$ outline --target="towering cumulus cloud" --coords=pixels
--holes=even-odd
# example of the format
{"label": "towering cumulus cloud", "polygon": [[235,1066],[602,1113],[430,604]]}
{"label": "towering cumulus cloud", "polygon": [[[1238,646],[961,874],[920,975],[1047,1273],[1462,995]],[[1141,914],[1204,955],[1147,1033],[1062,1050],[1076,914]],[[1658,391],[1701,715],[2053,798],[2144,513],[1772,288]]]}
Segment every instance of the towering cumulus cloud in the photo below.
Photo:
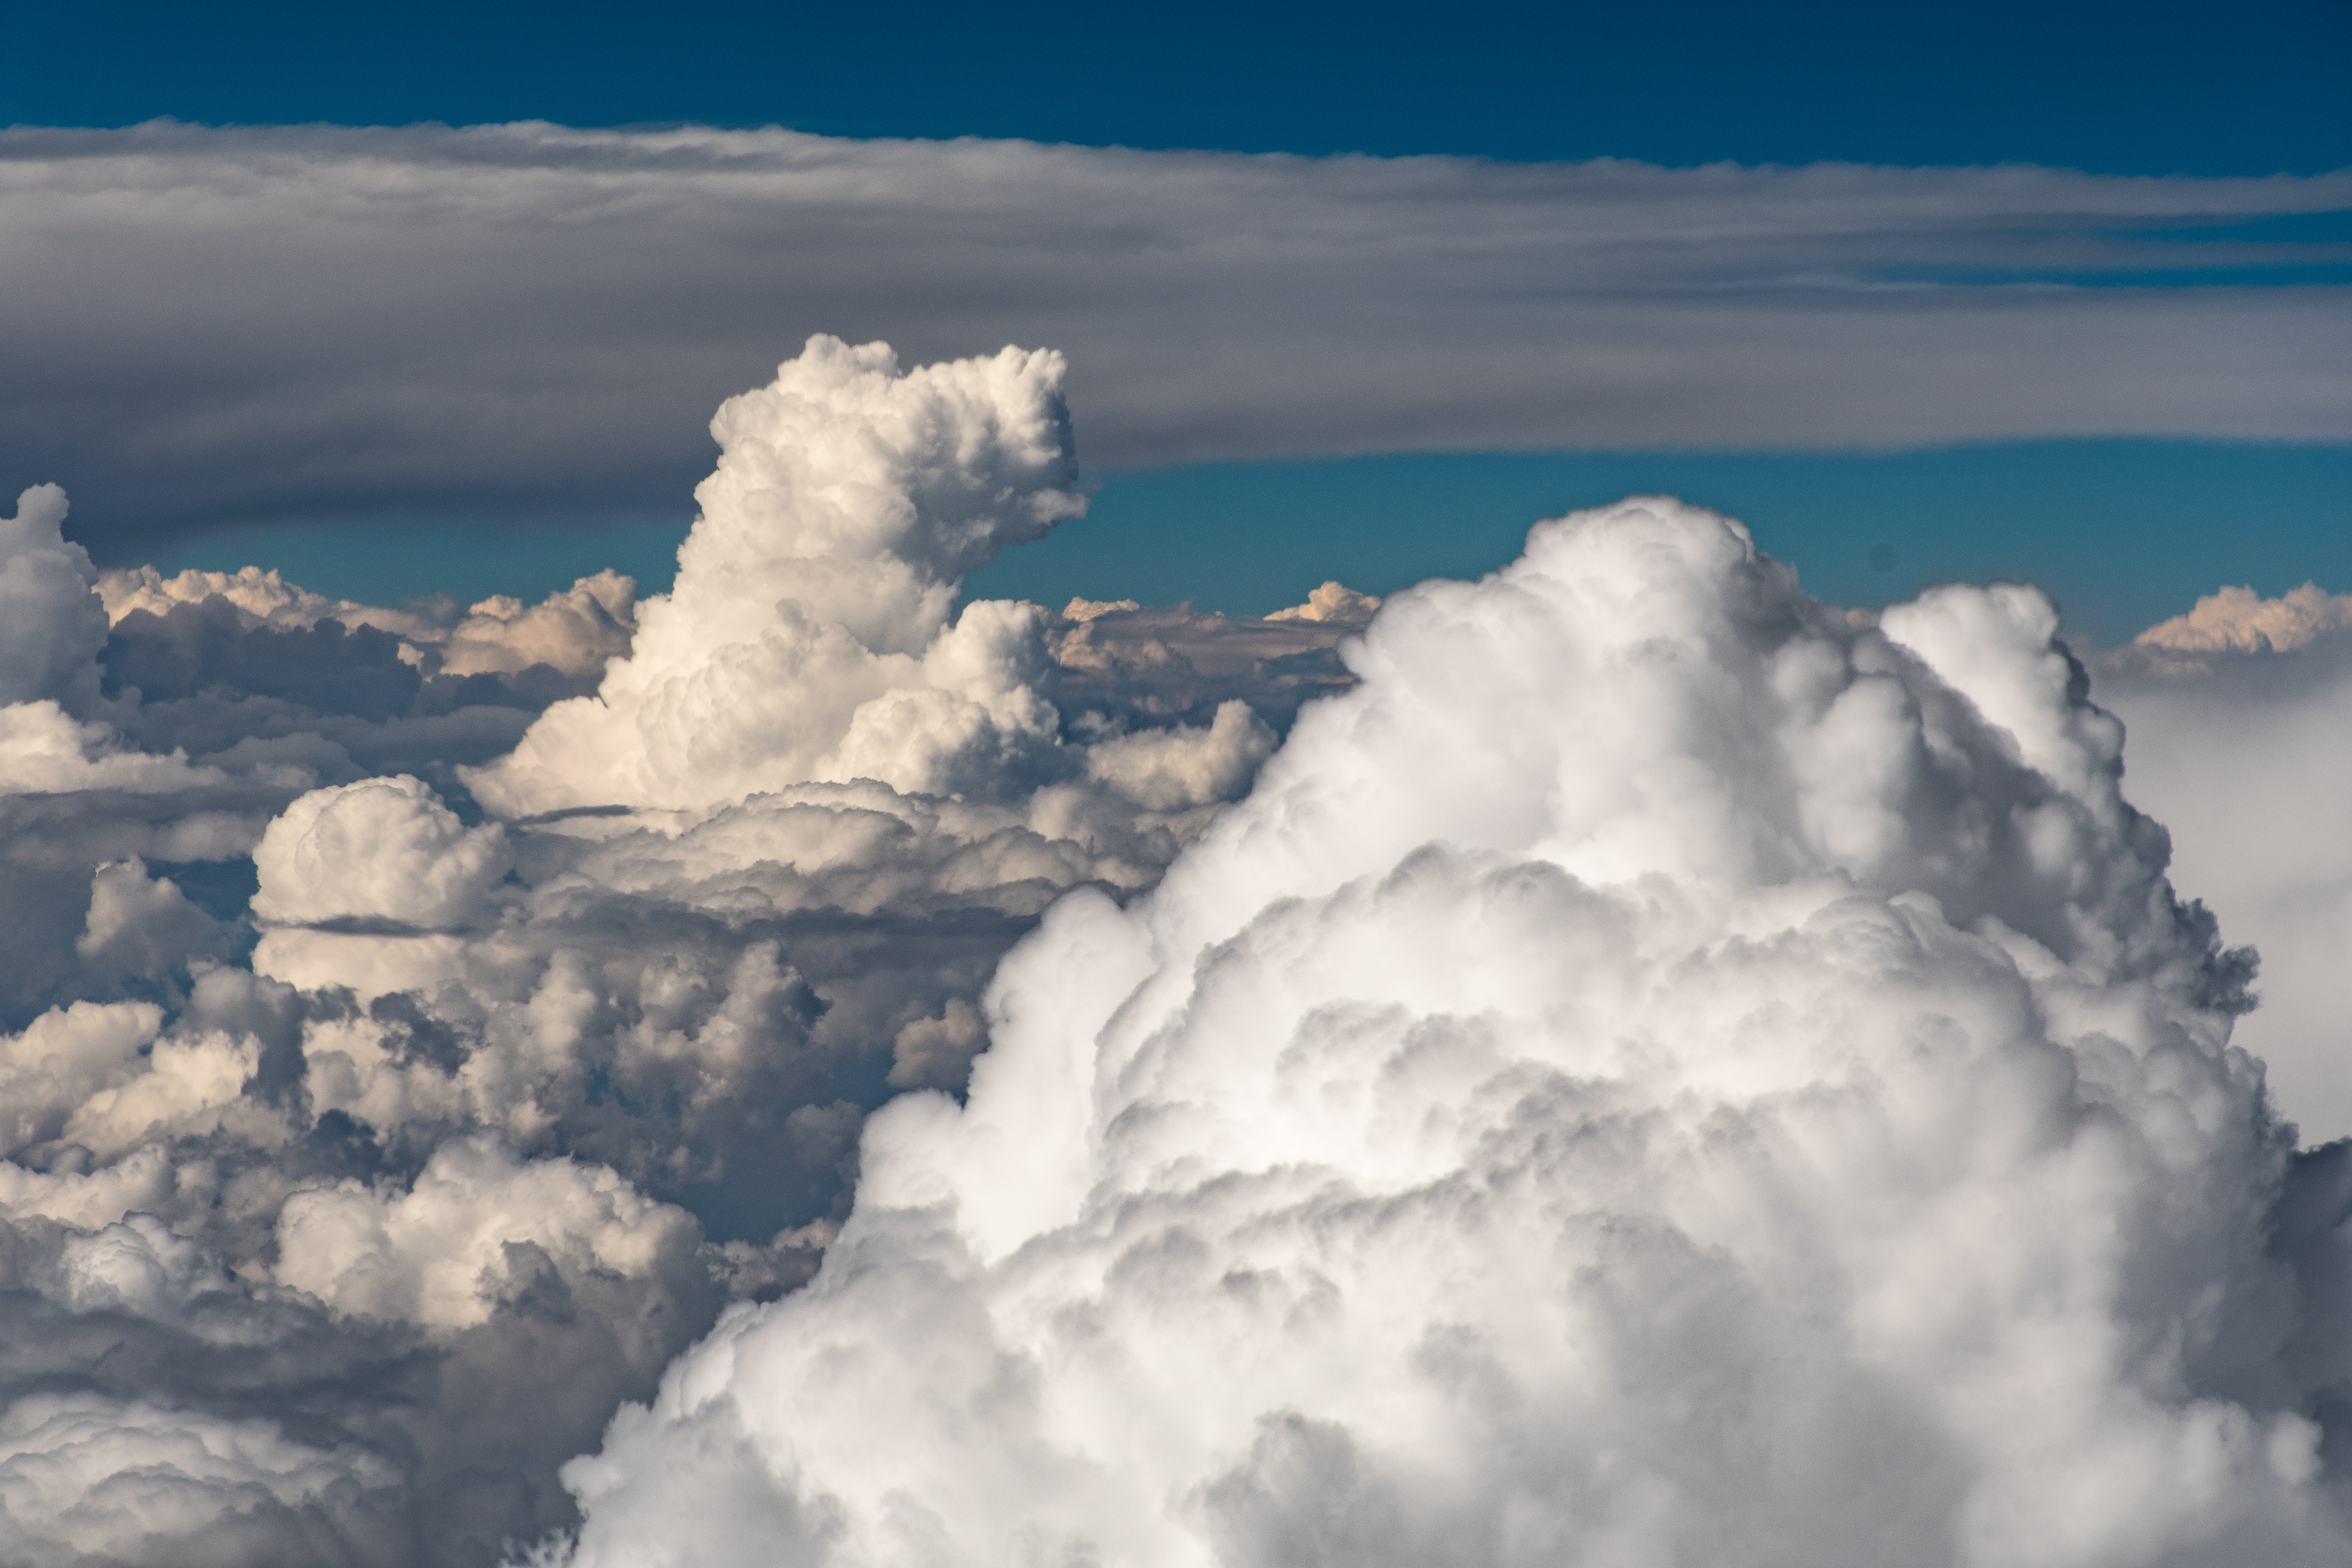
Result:
{"label": "towering cumulus cloud", "polygon": [[2320,1418],[2344,1373],[2340,1179],[2294,1157],[2267,1115],[2259,1065],[2228,1045],[2247,966],[2165,882],[2166,835],[2120,796],[2121,726],[2088,702],[2047,600],[2032,589],[1941,589],[1865,628],[1811,601],[1732,523],[1667,501],[1636,501],[1539,526],[1520,562],[1479,584],[1428,584],[1389,603],[1353,657],[1360,686],[1303,713],[1286,748],[1142,900],[1070,893],[999,969],[967,1102],[910,1094],[868,1121],[857,1204],[809,1289],[728,1316],[565,1477],[585,1509],[573,1568],[730,1563],[1255,1565],[1615,1563],[2063,1565],[2347,1561]]}
{"label": "towering cumulus cloud", "polygon": [[1060,716],[1035,688],[1048,663],[1045,620],[1036,606],[984,600],[952,618],[960,577],[1000,552],[1082,511],[1056,353],[1017,350],[901,374],[888,347],[818,337],[765,388],[730,399],[711,423],[724,455],[696,493],[702,512],[680,552],[676,591],[643,608],[632,653],[608,668],[599,695],[556,705],[509,755],[468,781],[485,805],[513,816],[583,805],[697,806],[803,781],[874,779],[905,791],[1000,793],[1010,784],[1042,782],[1055,748]]}

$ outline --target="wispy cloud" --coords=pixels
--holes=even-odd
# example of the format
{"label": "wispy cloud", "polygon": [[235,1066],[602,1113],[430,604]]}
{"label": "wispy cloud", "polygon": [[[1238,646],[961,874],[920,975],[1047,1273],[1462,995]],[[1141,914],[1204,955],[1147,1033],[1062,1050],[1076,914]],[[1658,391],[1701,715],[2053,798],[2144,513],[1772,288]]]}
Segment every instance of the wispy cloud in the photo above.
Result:
{"label": "wispy cloud", "polygon": [[583,132],[551,126],[211,129],[161,123],[121,131],[0,131],[0,352],[14,372],[0,389],[0,488],[58,479],[74,489],[83,536],[111,555],[211,522],[416,510],[623,511],[677,507],[709,457],[703,422],[721,395],[764,378],[814,331],[891,339],[912,360],[1041,342],[1071,350],[1094,466],[1391,449],[1643,446],[1876,447],[1988,438],[2129,433],[2336,440],[2352,437],[2352,244],[2339,237],[2352,175],[2237,180],[2110,178],[2039,168],[1698,168],[1133,152],[997,142],[843,142],[777,131]]}

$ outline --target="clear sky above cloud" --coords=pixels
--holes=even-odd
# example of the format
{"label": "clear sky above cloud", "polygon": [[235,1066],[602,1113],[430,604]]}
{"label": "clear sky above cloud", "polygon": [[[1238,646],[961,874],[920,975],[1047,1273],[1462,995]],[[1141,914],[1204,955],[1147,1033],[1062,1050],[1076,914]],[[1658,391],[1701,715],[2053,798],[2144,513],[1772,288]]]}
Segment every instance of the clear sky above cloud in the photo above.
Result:
{"label": "clear sky above cloud", "polygon": [[2336,0],[2261,0],[2226,11],[2175,0],[2125,8],[2013,0],[1902,6],[1843,0],[1763,7],[1718,0],[1667,7],[1615,4],[1321,6],[1211,3],[1112,7],[1053,0],[1019,8],[712,3],[660,15],[608,2],[563,8],[431,1],[351,14],[279,0],[216,8],[134,0],[112,7],[11,6],[5,46],[23,66],[0,85],[0,121],[116,126],[165,114],[206,122],[466,123],[535,117],[583,126],[667,121],[784,126],[849,136],[991,136],[1155,148],[1473,154],[1524,161],[1620,156],[1671,163],[1849,161],[1909,164],[2032,162],[2124,174],[2317,172],[2352,163],[2352,107],[2342,89],[2352,18]]}

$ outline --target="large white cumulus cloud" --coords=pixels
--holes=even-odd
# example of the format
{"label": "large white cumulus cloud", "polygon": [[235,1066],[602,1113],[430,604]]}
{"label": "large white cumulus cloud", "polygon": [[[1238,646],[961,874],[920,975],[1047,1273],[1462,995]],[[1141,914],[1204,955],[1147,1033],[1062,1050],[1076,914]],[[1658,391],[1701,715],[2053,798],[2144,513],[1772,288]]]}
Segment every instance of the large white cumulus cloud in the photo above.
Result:
{"label": "large white cumulus cloud", "polygon": [[2308,1377],[2341,1323],[2295,1314],[2339,1265],[2322,1219],[2303,1276],[2266,1247],[2265,1222],[2289,1170],[2254,1062],[2228,1045],[2244,971],[2164,881],[2165,836],[2119,794],[2121,726],[2088,704],[2047,602],[2030,590],[1944,590],[1867,629],[1805,599],[1734,523],[1654,500],[1543,524],[1517,564],[1479,584],[1427,584],[1387,605],[1355,658],[1361,687],[1307,712],[1255,787],[1135,904],[1074,893],[1000,969],[968,1103],[914,1094],[868,1122],[857,1206],[807,1291],[731,1315],[566,1476],[585,1507],[577,1568],[688,1563],[1254,1564],[1611,1562],[2049,1564],[2344,1561]]}
{"label": "large white cumulus cloud", "polygon": [[540,719],[510,756],[470,777],[484,804],[512,815],[584,805],[697,806],[797,782],[868,778],[922,794],[992,789],[1055,744],[1059,716],[1035,688],[1047,664],[1044,621],[1034,606],[978,602],[951,620],[961,574],[1082,510],[1056,353],[1020,350],[901,373],[888,347],[818,337],[765,388],[730,399],[711,423],[724,453],[696,494],[703,510],[681,552],[675,592],[644,606],[631,655],[612,664],[596,696],[560,704]]}

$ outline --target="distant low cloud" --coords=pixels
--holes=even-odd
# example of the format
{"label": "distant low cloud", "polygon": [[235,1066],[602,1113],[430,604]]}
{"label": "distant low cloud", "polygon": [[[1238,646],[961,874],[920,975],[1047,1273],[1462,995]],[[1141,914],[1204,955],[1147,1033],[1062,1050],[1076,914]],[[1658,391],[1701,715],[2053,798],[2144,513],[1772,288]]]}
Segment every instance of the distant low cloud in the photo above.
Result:
{"label": "distant low cloud", "polygon": [[161,122],[123,131],[0,131],[1,491],[55,479],[75,494],[79,536],[118,562],[205,524],[419,510],[614,513],[678,509],[709,459],[706,413],[823,331],[893,341],[911,363],[1045,341],[1071,353],[1093,467],[1380,450],[1654,445],[1838,448],[2074,434],[2352,438],[2352,314],[2344,287],[2265,286],[2341,264],[2343,248],[2275,239],[2263,219],[2352,208],[2352,175],[2226,181],[2096,177],[2051,169],[1700,168],[1153,153],[988,142],[846,142],[780,132],[587,132],[551,126],[209,129]]}
{"label": "distant low cloud", "polygon": [[2233,939],[2261,951],[2260,1007],[2242,1021],[2234,1039],[2265,1060],[2271,1089],[2284,1115],[2297,1123],[2307,1145],[2352,1136],[2352,1038],[2344,988],[2345,958],[2352,945],[2352,599],[2307,584],[2273,599],[2242,586],[2226,586],[2095,660],[2095,695],[2129,725],[2129,792],[2172,830],[2174,883],[2211,906]]}

